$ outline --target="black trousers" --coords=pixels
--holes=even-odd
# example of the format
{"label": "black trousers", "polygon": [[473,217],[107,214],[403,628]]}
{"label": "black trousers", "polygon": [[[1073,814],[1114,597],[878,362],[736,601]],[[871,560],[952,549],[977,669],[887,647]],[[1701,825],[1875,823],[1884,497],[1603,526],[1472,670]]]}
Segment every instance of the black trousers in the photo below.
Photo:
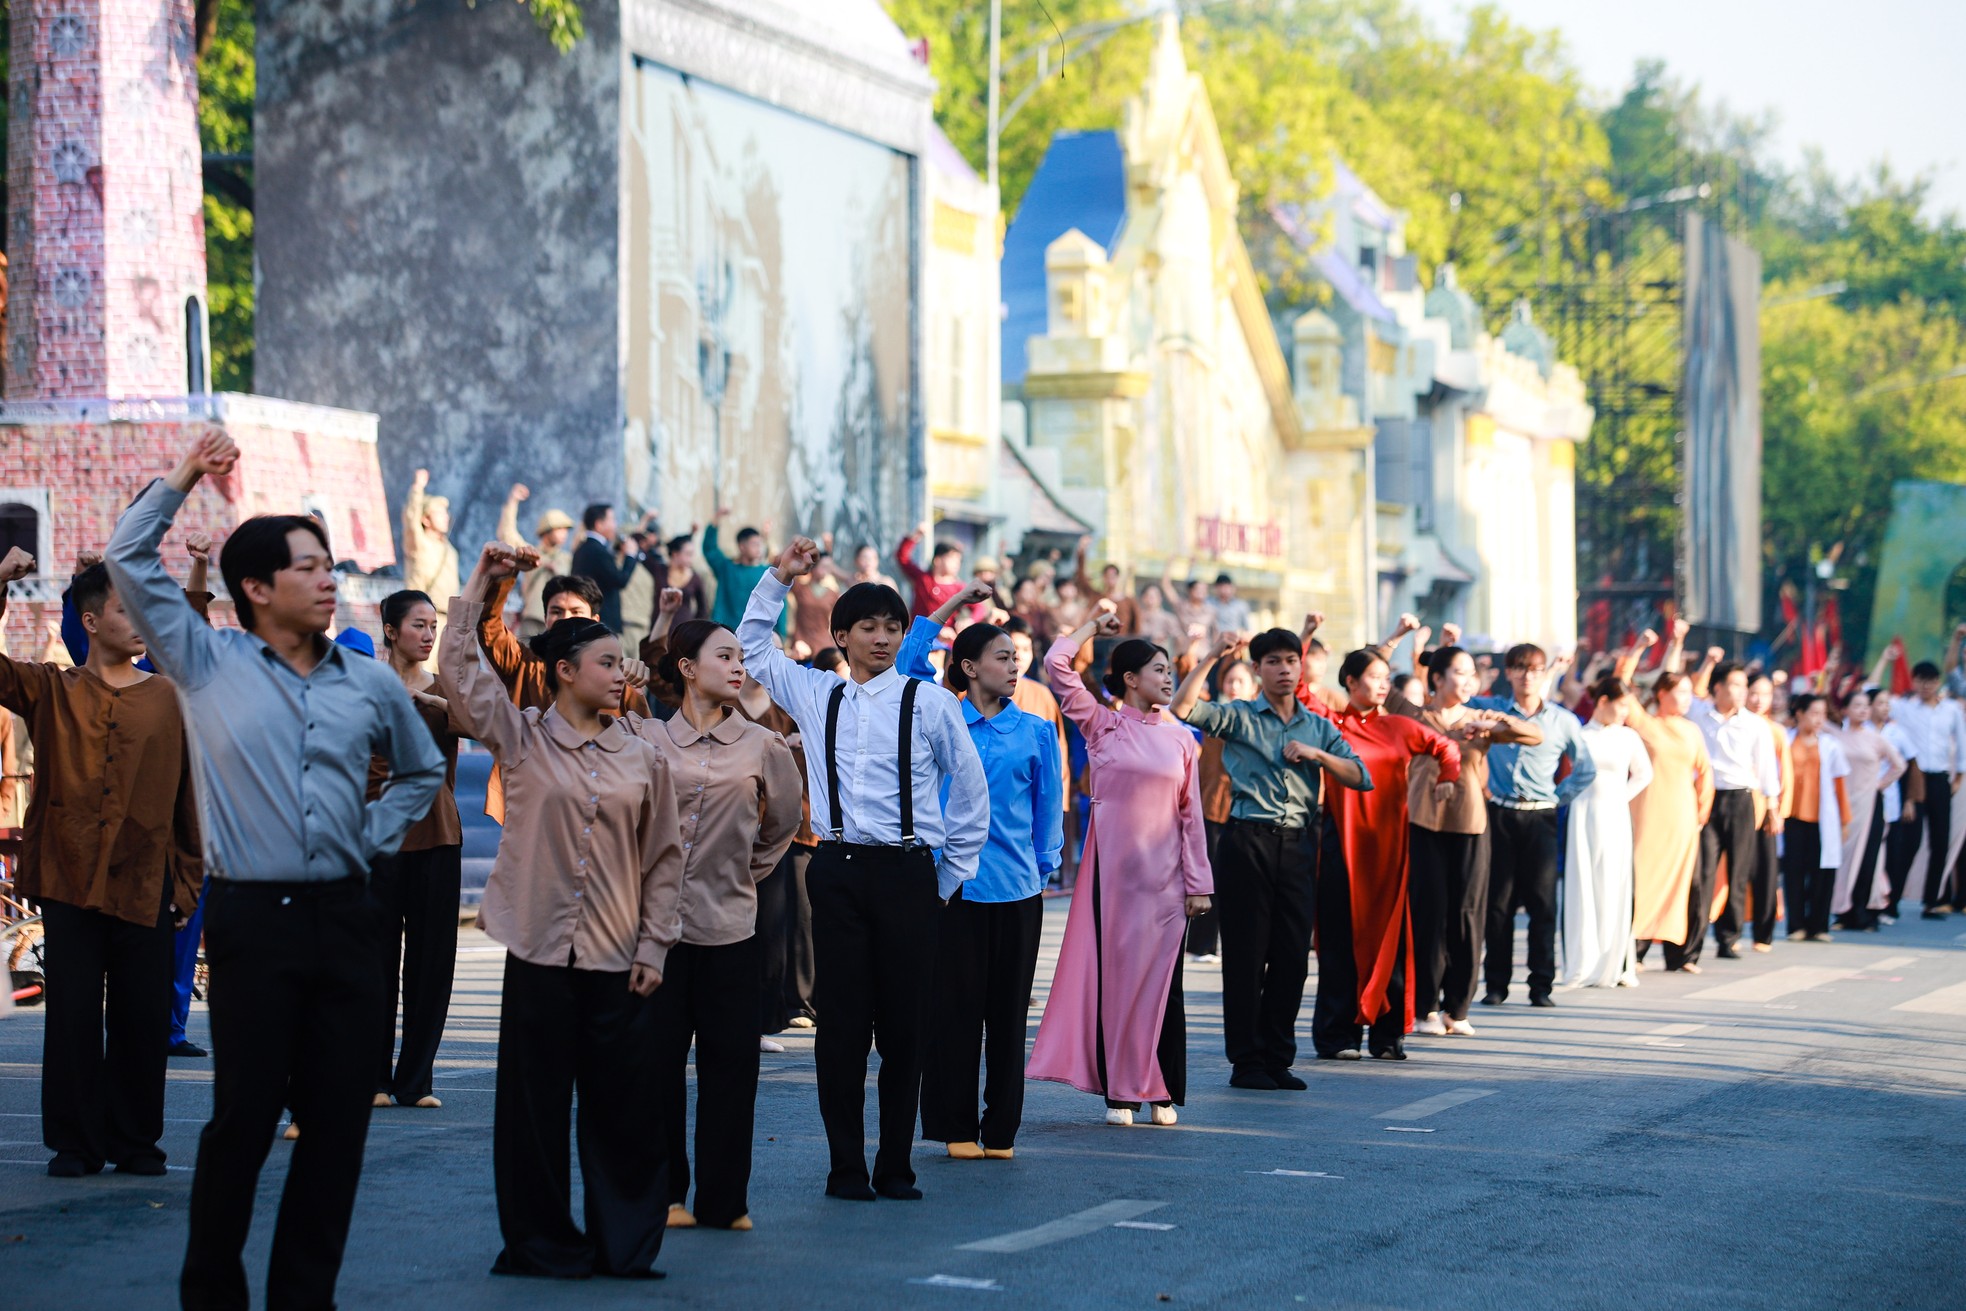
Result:
{"label": "black trousers", "polygon": [[[933,1025],[926,1044],[921,1095],[921,1137],[941,1142],[978,1142],[990,1149],[1013,1148],[1022,1117],[1028,1017],[1043,920],[1042,894],[1007,902],[972,902],[958,893],[941,911],[932,996]],[[979,1119],[977,1097],[979,1072],[983,1074],[983,1113]]]}
{"label": "black trousers", "polygon": [[1790,932],[1825,933],[1830,926],[1830,911],[1836,868],[1821,868],[1822,836],[1820,823],[1791,818],[1784,825],[1783,871]]}
{"label": "black trousers", "polygon": [[[1186,951],[1195,956],[1220,954],[1220,912],[1211,904],[1211,909],[1188,919],[1186,943]],[[1212,869],[1218,868],[1220,842],[1227,824],[1204,820],[1206,850]]]}
{"label": "black trousers", "polygon": [[1950,824],[1952,793],[1949,773],[1922,771],[1926,800],[1922,808],[1929,853],[1922,903],[1928,911],[1940,903],[1948,872],[1946,858],[1950,844]]}
{"label": "black trousers", "polygon": [[1439,1011],[1454,1019],[1466,1019],[1473,999],[1478,961],[1481,957],[1487,910],[1490,863],[1490,835],[1441,832],[1410,825],[1409,900],[1413,935],[1413,983],[1416,1014]]}
{"label": "black trousers", "polygon": [[[1753,794],[1745,789],[1717,791],[1713,808],[1701,837],[1701,876],[1710,904],[1722,857],[1726,858],[1729,874],[1727,899],[1714,923],[1714,938],[1721,947],[1733,949],[1749,925],[1748,910],[1750,889],[1753,902],[1752,929],[1754,942],[1773,942],[1776,923],[1776,860],[1764,858],[1764,835],[1755,821]],[[1707,912],[1703,905],[1701,922]]]}
{"label": "black trousers", "polygon": [[927,850],[825,843],[816,852],[808,869],[816,963],[816,998],[824,1014],[815,1042],[819,1102],[830,1149],[829,1185],[866,1184],[865,1089],[869,1049],[880,1052],[878,1141],[872,1180],[911,1186],[915,1177],[909,1160],[919,1104],[923,1044],[940,909],[933,856]]}
{"label": "black trousers", "polygon": [[1316,881],[1316,947],[1318,975],[1313,1022],[1313,1042],[1320,1057],[1334,1057],[1342,1050],[1357,1050],[1364,1027],[1371,1052],[1400,1051],[1405,1024],[1405,992],[1407,967],[1405,937],[1402,933],[1389,980],[1386,1010],[1363,1026],[1360,1020],[1359,975],[1355,953],[1350,887],[1343,850],[1334,824],[1321,824],[1320,857]]}
{"label": "black trousers", "polygon": [[1886,867],[1890,891],[1886,913],[1895,919],[1899,915],[1901,901],[1905,893],[1910,870],[1919,848],[1922,822],[1918,817],[1903,818],[1901,813],[1901,819],[1891,824],[1886,849]]}
{"label": "black trousers", "polygon": [[1519,810],[1490,803],[1487,808],[1490,843],[1484,974],[1487,990],[1507,997],[1513,970],[1513,935],[1515,914],[1519,906],[1528,915],[1528,986],[1531,997],[1550,995],[1555,983],[1559,828],[1557,810]]}
{"label": "black trousers", "polygon": [[1875,922],[1877,912],[1869,908],[1879,871],[1879,865],[1887,826],[1883,817],[1883,798],[1881,794],[1874,798],[1870,824],[1864,848],[1860,855],[1859,867],[1852,884],[1850,909],[1839,920],[1840,926],[1854,930],[1868,930]]}
{"label": "black trousers", "polygon": [[[503,1246],[492,1273],[567,1278],[644,1275],[651,1270],[664,1237],[669,1199],[660,1101],[656,1089],[656,1044],[654,1000],[637,996],[629,989],[629,974],[533,964],[508,955],[504,973],[494,1108],[493,1173]],[[573,1120],[582,1170],[585,1233],[572,1220],[568,1128]],[[314,1132],[310,1121],[300,1141]]]}
{"label": "black trousers", "polygon": [[1281,1072],[1291,1067],[1296,1055],[1295,1026],[1303,998],[1311,940],[1316,862],[1315,825],[1288,829],[1256,822],[1231,820],[1221,838],[1215,863],[1215,900],[1221,910],[1222,998],[1226,1054],[1234,1072]]}
{"label": "black trousers", "polygon": [[808,869],[814,848],[792,844],[771,875],[758,883],[756,929],[762,978],[759,1032],[766,1035],[784,1030],[796,1016],[816,1017],[812,999],[814,970],[811,907],[808,888]]}
{"label": "black trousers", "polygon": [[688,1064],[692,1040],[696,1050],[695,1217],[706,1226],[725,1227],[748,1213],[754,1118],[760,1068],[759,1041],[756,1025],[761,987],[761,941],[754,936],[732,944],[710,946],[680,943],[670,951],[663,983],[652,997],[661,1119],[667,1142],[667,1204],[687,1205],[692,1180],[688,1128]]}
{"label": "black trousers", "polygon": [[383,914],[359,878],[324,883],[206,882],[205,944],[211,979],[208,1003],[214,1062],[214,1110],[200,1137],[180,1295],[184,1308],[247,1308],[250,1299],[241,1254],[250,1227],[260,1171],[276,1135],[281,1109],[289,1104],[307,1129],[292,1151],[272,1246],[266,1290],[268,1308],[331,1308],[359,1181],[373,1094],[375,1025],[382,1003],[377,969]]}
{"label": "black trousers", "polygon": [[163,1132],[167,1046],[164,1041],[171,1015],[174,937],[168,911],[161,911],[157,924],[145,926],[57,901],[43,899],[46,999],[41,1107],[44,1142],[51,1151],[74,1153],[93,1166],[165,1160],[159,1141]]}
{"label": "black trousers", "polygon": [[[451,996],[457,948],[462,848],[453,844],[379,858],[371,872],[371,889],[385,916],[379,959],[383,992],[375,1092],[389,1094],[402,1105],[432,1094],[434,1062],[440,1045]],[[401,1055],[397,1055],[397,1006],[399,978],[402,1009]]]}

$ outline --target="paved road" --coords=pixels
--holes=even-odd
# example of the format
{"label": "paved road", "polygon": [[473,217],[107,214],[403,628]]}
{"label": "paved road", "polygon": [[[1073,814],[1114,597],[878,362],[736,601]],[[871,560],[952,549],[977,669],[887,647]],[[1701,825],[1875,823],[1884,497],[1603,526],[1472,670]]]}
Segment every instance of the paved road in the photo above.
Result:
{"label": "paved road", "polygon": [[[443,1110],[377,1112],[340,1299],[344,1307],[616,1308],[659,1302],[692,1307],[1304,1306],[1339,1308],[1957,1308],[1966,1302],[1966,923],[1952,918],[1711,964],[1701,978],[1647,973],[1640,989],[1560,993],[1558,1010],[1477,1009],[1478,1039],[1414,1039],[1408,1063],[1309,1063],[1309,1092],[1257,1094],[1227,1088],[1215,971],[1190,970],[1191,1094],[1178,1128],[1109,1129],[1094,1098],[1033,1083],[1016,1161],[957,1163],[919,1149],[923,1203],[827,1201],[810,1037],[788,1036],[785,1055],[767,1056],[758,1112],[753,1234],[672,1233],[660,1263],[671,1277],[660,1286],[496,1280],[489,1141],[499,950],[467,932],[439,1079]],[[48,1180],[36,1113],[40,1023],[30,1011],[0,1030],[0,1307],[137,1310],[173,1306],[196,1132],[210,1104],[208,1067],[176,1061],[168,1098],[167,1179]],[[287,1148],[274,1143],[248,1265],[258,1289]],[[1050,907],[1045,956],[1055,953],[1065,907]]]}

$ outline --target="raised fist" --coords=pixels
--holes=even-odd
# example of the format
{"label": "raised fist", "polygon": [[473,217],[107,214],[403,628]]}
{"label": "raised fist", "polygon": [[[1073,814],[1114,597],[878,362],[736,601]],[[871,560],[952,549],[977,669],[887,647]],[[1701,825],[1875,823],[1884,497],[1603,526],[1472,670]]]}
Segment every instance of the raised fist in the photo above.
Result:
{"label": "raised fist", "polygon": [[36,564],[35,558],[23,549],[17,546],[9,549],[4,558],[0,560],[0,584],[8,583],[28,576],[35,572]]}
{"label": "raised fist", "polygon": [[[803,536],[795,538],[785,549],[781,555],[777,568],[781,581],[789,583],[795,579],[809,574],[816,565],[819,555],[819,546],[813,539]],[[724,512],[720,510],[720,518]]]}
{"label": "raised fist", "polygon": [[202,532],[192,532],[187,535],[185,543],[186,550],[192,559],[209,563],[209,559],[214,543],[210,534]]}
{"label": "raised fist", "polygon": [[658,600],[659,613],[666,615],[673,615],[680,610],[683,600],[683,592],[679,589],[666,587],[661,590]]}
{"label": "raised fist", "polygon": [[530,490],[524,483],[514,483],[509,492],[509,498],[515,502],[522,502],[530,498]]}

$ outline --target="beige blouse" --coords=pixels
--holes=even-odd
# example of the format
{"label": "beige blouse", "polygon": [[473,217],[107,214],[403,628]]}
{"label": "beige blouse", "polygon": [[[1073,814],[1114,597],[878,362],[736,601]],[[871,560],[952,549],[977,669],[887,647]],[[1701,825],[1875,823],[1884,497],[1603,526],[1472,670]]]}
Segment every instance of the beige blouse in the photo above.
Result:
{"label": "beige blouse", "polygon": [[666,759],[682,836],[684,871],[680,900],[681,940],[695,945],[718,946],[741,942],[755,933],[757,883],[771,873],[801,824],[803,777],[792,751],[781,736],[730,709],[721,723],[700,734],[680,711],[667,721],[628,716],[626,724]]}
{"label": "beige blouse", "polygon": [[587,740],[554,709],[514,707],[497,675],[481,660],[477,631],[483,605],[452,597],[438,651],[440,687],[458,727],[493,752],[505,781],[505,827],[483,900],[479,923],[487,934],[529,964],[625,973],[635,963],[663,970],[668,950],[680,939],[679,898],[685,866],[668,761],[618,719],[609,719],[599,735]]}
{"label": "beige blouse", "polygon": [[[1408,776],[1408,816],[1413,825],[1437,832],[1473,835],[1485,832],[1487,813],[1485,791],[1488,777],[1487,748],[1494,743],[1540,744],[1542,730],[1532,722],[1509,716],[1499,716],[1504,722],[1486,735],[1467,739],[1455,738],[1461,752],[1461,771],[1451,797],[1444,803],[1436,799],[1434,789],[1440,774],[1439,762],[1429,755],[1415,755]],[[1406,715],[1443,734],[1451,736],[1450,727],[1437,709],[1402,702],[1395,708],[1388,699],[1390,712]],[[1469,717],[1481,717],[1494,713],[1470,711],[1455,722],[1460,723]]]}

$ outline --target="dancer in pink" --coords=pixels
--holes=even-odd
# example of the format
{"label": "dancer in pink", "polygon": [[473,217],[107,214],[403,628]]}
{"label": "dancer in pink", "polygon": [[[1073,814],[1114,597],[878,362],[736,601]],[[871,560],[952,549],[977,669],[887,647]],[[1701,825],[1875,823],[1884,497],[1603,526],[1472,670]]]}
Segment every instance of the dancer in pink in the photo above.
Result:
{"label": "dancer in pink", "polygon": [[1051,685],[1086,740],[1093,814],[1056,972],[1027,1071],[1028,1077],[1066,1083],[1107,1099],[1109,1124],[1130,1125],[1141,1103],[1151,1103],[1153,1124],[1172,1125],[1185,1094],[1185,1023],[1180,970],[1186,919],[1207,909],[1213,888],[1203,829],[1196,739],[1185,727],[1161,714],[1175,693],[1169,653],[1139,638],[1115,646],[1104,681],[1116,705],[1100,705],[1072,668],[1074,654],[1095,633],[1113,635],[1119,626],[1108,604],[1097,617],[1054,643],[1045,659]]}

